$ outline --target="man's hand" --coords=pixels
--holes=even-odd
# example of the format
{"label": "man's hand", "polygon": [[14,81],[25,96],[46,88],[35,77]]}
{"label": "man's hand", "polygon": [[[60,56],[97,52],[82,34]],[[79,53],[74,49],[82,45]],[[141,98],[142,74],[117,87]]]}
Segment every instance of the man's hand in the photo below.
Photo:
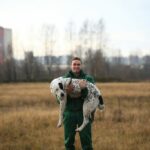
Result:
{"label": "man's hand", "polygon": [[66,89],[67,93],[67,94],[71,94],[74,88],[72,84],[69,84]]}
{"label": "man's hand", "polygon": [[86,88],[87,84],[88,83],[84,80],[80,80],[79,83],[81,89],[82,89]]}

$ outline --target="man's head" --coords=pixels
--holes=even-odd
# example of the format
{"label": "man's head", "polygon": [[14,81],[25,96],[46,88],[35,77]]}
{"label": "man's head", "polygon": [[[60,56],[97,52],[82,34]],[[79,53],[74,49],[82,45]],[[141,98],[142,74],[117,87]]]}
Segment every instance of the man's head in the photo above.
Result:
{"label": "man's head", "polygon": [[80,73],[81,69],[81,65],[82,63],[80,58],[78,57],[74,57],[72,60],[71,65],[71,69],[73,73],[78,74]]}

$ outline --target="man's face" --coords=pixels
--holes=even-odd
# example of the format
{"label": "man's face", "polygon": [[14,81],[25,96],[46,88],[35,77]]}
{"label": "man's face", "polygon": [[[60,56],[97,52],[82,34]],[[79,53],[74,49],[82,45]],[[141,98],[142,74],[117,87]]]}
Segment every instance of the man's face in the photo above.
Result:
{"label": "man's face", "polygon": [[81,62],[78,60],[73,60],[71,66],[72,72],[77,73],[79,73],[81,69]]}

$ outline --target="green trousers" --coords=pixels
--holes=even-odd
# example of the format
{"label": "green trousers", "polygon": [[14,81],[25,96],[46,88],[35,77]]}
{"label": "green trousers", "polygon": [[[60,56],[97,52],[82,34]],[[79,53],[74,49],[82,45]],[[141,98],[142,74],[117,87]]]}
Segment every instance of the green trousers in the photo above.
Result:
{"label": "green trousers", "polygon": [[[74,141],[75,143],[75,136],[76,132],[75,129],[82,124],[83,120],[83,115],[82,111],[78,111],[74,112],[70,111],[66,111],[65,113],[64,111],[64,130],[65,146],[66,150],[75,150]],[[80,132],[79,133],[81,144],[83,150],[93,150],[92,146],[92,142],[91,127],[91,122],[89,122],[85,128]]]}

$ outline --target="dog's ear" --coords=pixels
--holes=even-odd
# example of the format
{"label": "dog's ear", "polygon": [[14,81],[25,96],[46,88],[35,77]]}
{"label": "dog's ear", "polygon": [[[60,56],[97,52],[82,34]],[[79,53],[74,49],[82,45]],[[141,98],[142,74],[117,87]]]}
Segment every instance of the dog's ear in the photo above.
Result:
{"label": "dog's ear", "polygon": [[64,89],[63,86],[63,84],[62,83],[58,83],[59,85],[59,87],[62,91]]}

